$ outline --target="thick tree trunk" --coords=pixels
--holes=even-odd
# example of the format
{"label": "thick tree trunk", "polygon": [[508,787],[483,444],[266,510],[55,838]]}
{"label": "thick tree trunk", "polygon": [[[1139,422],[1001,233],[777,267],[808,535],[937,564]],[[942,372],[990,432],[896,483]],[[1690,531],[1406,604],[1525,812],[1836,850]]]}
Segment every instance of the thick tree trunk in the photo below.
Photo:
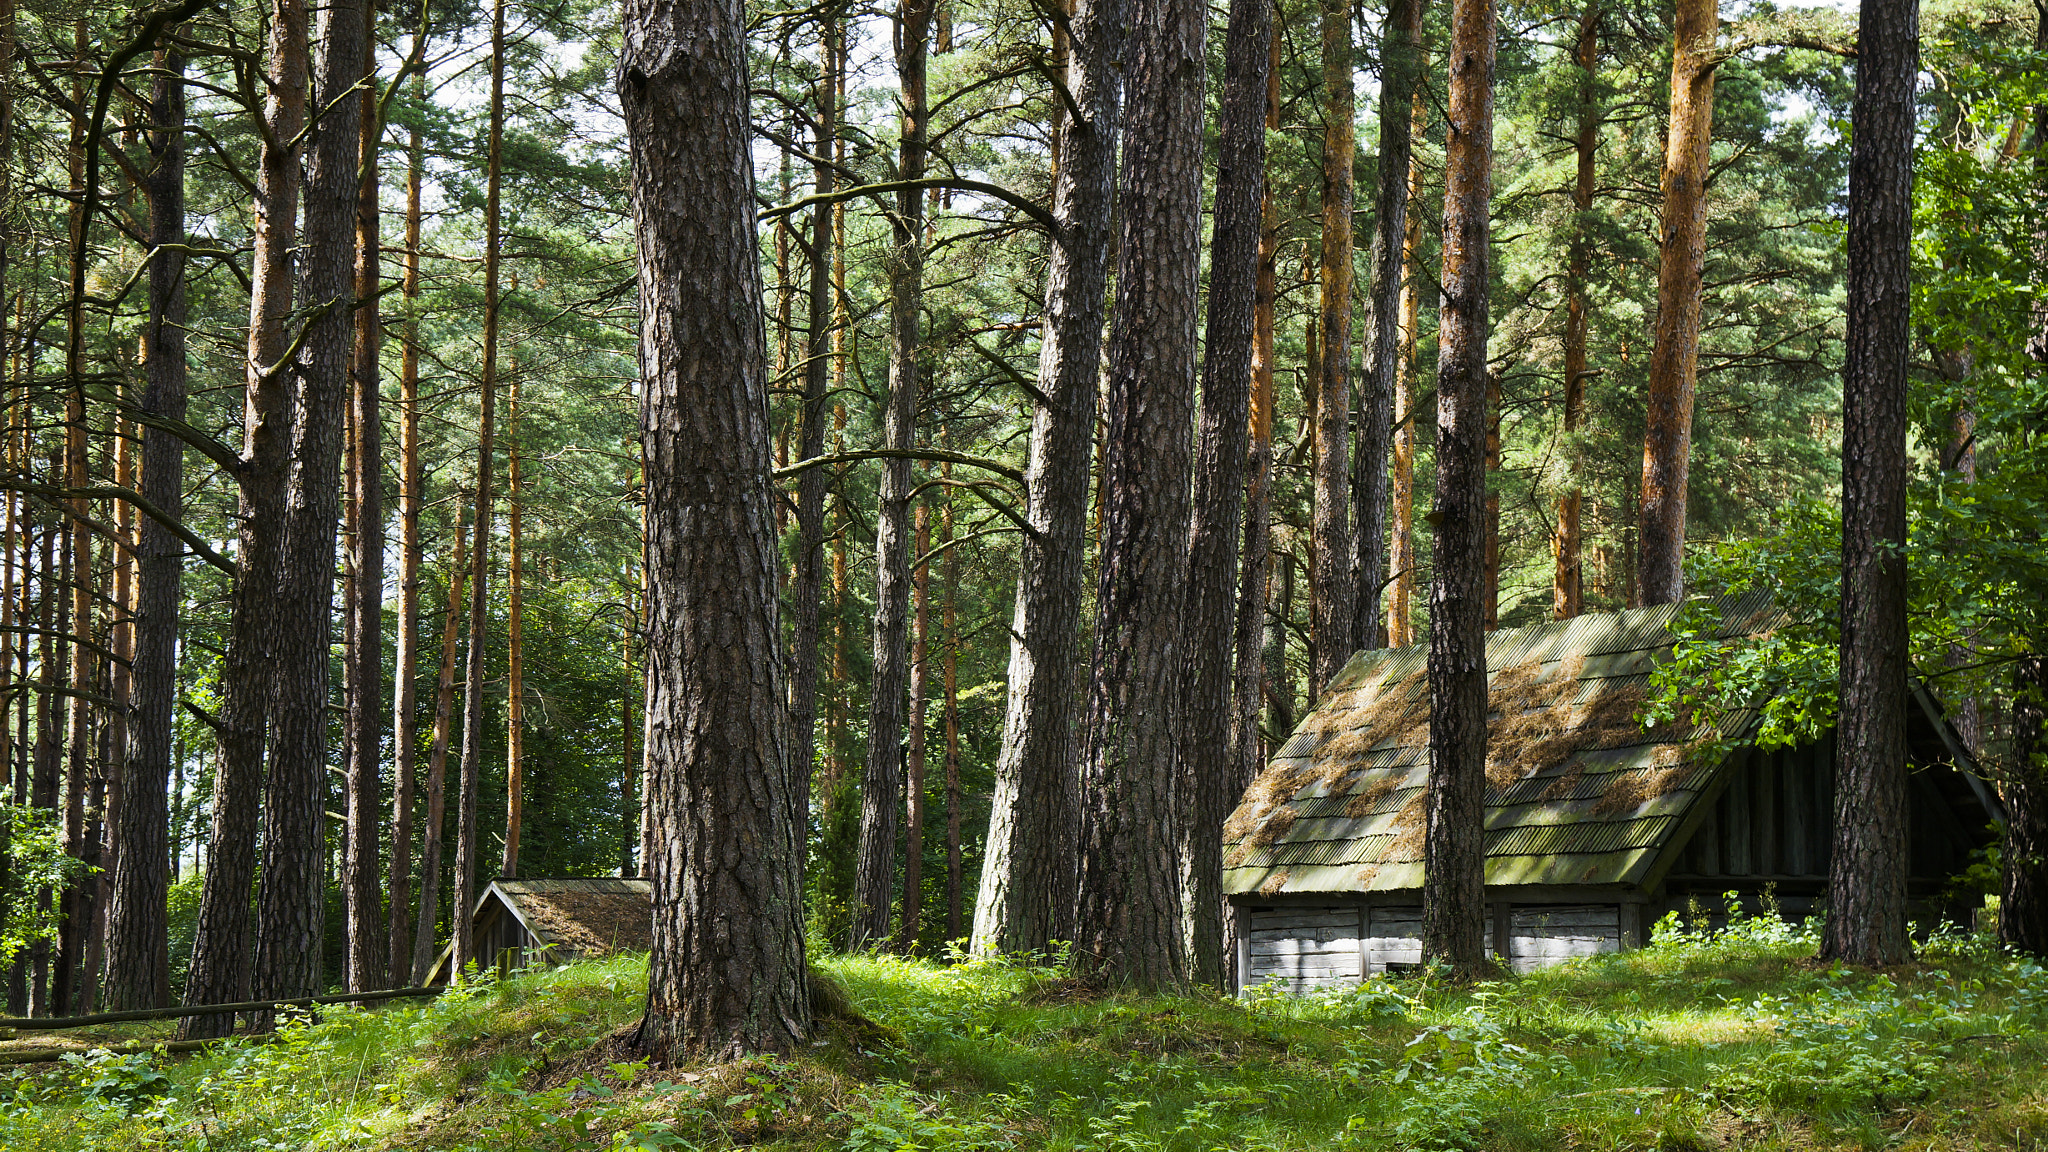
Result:
{"label": "thick tree trunk", "polygon": [[1591,256],[1590,219],[1596,175],[1596,157],[1602,120],[1595,84],[1595,69],[1598,59],[1601,0],[1589,0],[1581,15],[1573,57],[1579,72],[1577,124],[1574,139],[1576,165],[1571,197],[1576,214],[1564,285],[1566,316],[1562,344],[1564,374],[1562,424],[1567,481],[1555,505],[1553,598],[1552,613],[1556,619],[1574,618],[1584,610],[1581,515],[1583,502],[1577,437],[1583,417],[1585,386],[1588,375],[1588,283]]}
{"label": "thick tree trunk", "polygon": [[359,91],[364,55],[364,20],[358,0],[337,0],[320,9],[316,34],[323,48],[313,94],[324,115],[310,132],[301,274],[302,302],[318,314],[305,322],[298,361],[294,421],[284,514],[285,539],[279,570],[272,751],[264,798],[265,830],[252,991],[259,997],[310,995],[322,990],[324,949],[325,818],[329,756],[328,689],[340,474],[346,425],[349,367],[353,345],[355,218],[358,195]]}
{"label": "thick tree trunk", "polygon": [[[421,236],[423,143],[416,121],[409,131],[405,231],[405,262],[402,283],[404,315],[400,373],[400,598],[394,672],[394,777],[392,838],[388,864],[390,880],[390,973],[395,986],[411,981],[412,849],[417,762],[417,680],[419,672],[421,559],[420,516],[424,494],[424,477],[420,456],[419,340],[418,309]],[[414,98],[424,98],[424,71],[414,75]]]}
{"label": "thick tree trunk", "polygon": [[[166,901],[172,863],[164,787],[171,768],[177,691],[176,656],[184,545],[156,520],[144,518],[140,532],[130,745],[117,838],[124,848],[116,858],[109,909],[105,1004],[114,1010],[163,1006],[169,995]],[[155,129],[147,137],[151,163],[146,180],[151,248],[149,321],[144,331],[146,382],[142,408],[153,417],[183,421],[187,402],[185,255],[179,248],[185,243],[184,58],[174,49],[158,51],[150,114]],[[143,439],[142,493],[153,505],[175,519],[183,515],[183,441],[159,428],[145,428]]]}
{"label": "thick tree trunk", "polygon": [[1320,290],[1316,336],[1319,352],[1314,419],[1314,470],[1311,625],[1314,653],[1310,693],[1317,696],[1353,653],[1355,607],[1353,534],[1350,518],[1350,352],[1353,267],[1352,230],[1355,172],[1355,111],[1351,10],[1348,0],[1320,0],[1324,131],[1322,164]]}
{"label": "thick tree trunk", "polygon": [[1867,965],[1901,963],[1911,957],[1905,918],[1907,840],[1905,711],[1909,670],[1905,567],[1912,159],[1918,26],[1918,0],[1867,0],[1861,7],[1848,218],[1847,325],[1843,379],[1843,551],[1840,721],[1838,725],[1835,828],[1822,956]]}
{"label": "thick tree trunk", "polygon": [[1648,387],[1639,547],[1640,602],[1647,606],[1682,599],[1689,460],[1701,327],[1702,289],[1714,82],[1718,59],[1714,53],[1718,24],[1717,0],[1675,0],[1675,31],[1667,144],[1660,185],[1663,213],[1660,240],[1658,309]]}
{"label": "thick tree trunk", "polygon": [[1089,488],[1108,269],[1120,123],[1125,0],[1077,0],[1068,21],[1072,35],[1068,88],[1082,114],[1060,126],[1061,164],[1055,181],[1053,211],[1064,233],[1049,258],[1038,380],[1044,398],[1034,410],[1024,513],[1034,532],[1022,538],[1008,674],[1008,702],[971,939],[974,954],[1043,952],[1070,911],[1075,882],[1069,797],[1076,756],[1076,695]]}
{"label": "thick tree trunk", "polygon": [[495,413],[501,310],[500,298],[502,141],[504,113],[503,54],[506,0],[496,0],[493,7],[484,236],[484,303],[476,493],[469,594],[468,646],[464,670],[463,733],[459,764],[456,843],[451,934],[455,943],[450,972],[459,972],[469,963],[488,963],[490,958],[476,956],[472,914],[478,878],[477,812],[479,799],[488,643],[488,567],[492,526]]}
{"label": "thick tree trunk", "polygon": [[1428,676],[1430,695],[1430,771],[1426,805],[1422,946],[1424,958],[1448,962],[1461,977],[1477,974],[1484,966],[1484,813],[1487,683],[1482,581],[1485,505],[1484,455],[1489,302],[1490,220],[1496,10],[1492,0],[1454,0],[1449,74],[1448,131],[1438,385],[1437,482]]}
{"label": "thick tree trunk", "polygon": [[1232,0],[1227,35],[1206,325],[1201,373],[1200,432],[1189,540],[1181,681],[1184,738],[1178,744],[1181,879],[1190,979],[1220,988],[1225,984],[1221,829],[1239,794],[1232,739],[1232,644],[1243,491],[1247,461],[1260,254],[1272,0]]}
{"label": "thick tree trunk", "polygon": [[649,793],[659,850],[651,862],[655,924],[646,1007],[635,1043],[656,1061],[791,1049],[810,1026],[801,884],[805,796],[790,762],[776,612],[777,564],[760,277],[756,248],[742,10],[737,0],[627,0],[619,89],[630,145],[642,307],[643,447],[647,478],[649,596],[648,695]]}
{"label": "thick tree trunk", "polygon": [[435,960],[436,927],[439,917],[446,810],[445,781],[453,712],[454,676],[466,572],[464,551],[465,529],[457,502],[455,547],[450,559],[440,662],[437,680],[428,762],[426,813],[422,837],[421,880],[411,962],[412,984],[423,984]]}
{"label": "thick tree trunk", "polygon": [[[347,943],[344,987],[351,992],[387,987],[387,941],[383,928],[378,843],[381,814],[384,527],[380,357],[383,335],[377,300],[381,275],[378,151],[382,133],[374,50],[365,49],[358,127],[359,179],[355,204],[356,258],[353,288],[357,306],[350,391],[352,520],[348,566],[351,582],[347,683],[347,875],[343,878]],[[373,43],[375,4],[362,4],[365,45]],[[393,899],[393,920],[404,919],[403,903]],[[400,855],[393,854],[392,876],[405,866]]]}
{"label": "thick tree trunk", "polygon": [[[867,747],[850,948],[857,950],[888,941],[896,886],[895,857],[903,763],[904,704],[909,662],[907,627],[910,594],[909,507],[912,478],[909,458],[884,460],[876,519],[877,596],[872,638],[872,668]],[[924,189],[900,191],[892,223],[889,384],[883,439],[890,450],[907,451],[914,447],[918,398],[922,295]],[[901,82],[899,178],[922,179],[926,161],[926,61],[933,0],[901,0],[897,18],[897,64]]]}
{"label": "thick tree trunk", "polygon": [[[250,961],[250,891],[254,879],[271,681],[278,668],[274,637],[286,463],[290,450],[293,418],[288,353],[293,296],[291,273],[300,180],[299,146],[307,93],[307,20],[304,0],[276,0],[271,15],[263,137],[256,184],[243,450],[241,458],[237,571],[223,680],[220,744],[206,872],[185,993],[187,1005],[246,1001],[252,993]],[[179,1038],[226,1035],[234,1017],[218,1014],[182,1020]]]}
{"label": "thick tree trunk", "polygon": [[1080,785],[1081,830],[1075,940],[1081,964],[1103,982],[1170,989],[1186,982],[1174,752],[1180,740],[1181,606],[1188,572],[1189,483],[1201,214],[1201,168],[1206,7],[1195,0],[1135,0],[1130,18],[1128,138],[1119,181],[1119,261],[1109,367],[1097,634],[1088,698],[1087,733]]}
{"label": "thick tree trunk", "polygon": [[2048,659],[2037,654],[2021,659],[2014,668],[2012,711],[2012,764],[2002,791],[2007,814],[2003,852],[2004,872],[1998,924],[2000,943],[2041,958],[2048,955]]}
{"label": "thick tree trunk", "polygon": [[1399,310],[1407,262],[1406,234],[1410,205],[1409,176],[1413,154],[1412,109],[1424,64],[1423,11],[1427,0],[1392,0],[1381,26],[1381,87],[1378,110],[1380,143],[1375,198],[1375,228],[1371,244],[1372,281],[1363,376],[1360,388],[1352,496],[1356,519],[1353,565],[1357,605],[1353,619],[1353,650],[1380,646],[1382,588],[1387,578],[1388,556],[1386,536],[1389,490],[1389,466],[1396,409],[1401,337]]}

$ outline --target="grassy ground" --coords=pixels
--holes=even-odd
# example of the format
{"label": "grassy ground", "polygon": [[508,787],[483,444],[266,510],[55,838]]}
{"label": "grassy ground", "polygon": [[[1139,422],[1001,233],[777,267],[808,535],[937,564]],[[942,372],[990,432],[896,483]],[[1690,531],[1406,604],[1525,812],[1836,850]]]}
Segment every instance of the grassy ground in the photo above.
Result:
{"label": "grassy ground", "polygon": [[1714,936],[1666,933],[1653,948],[1463,990],[1422,979],[1376,981],[1337,997],[1091,997],[1050,970],[990,963],[956,967],[875,957],[824,961],[867,1021],[834,1023],[796,1057],[654,1071],[621,1058],[615,1035],[637,1016],[645,964],[627,957],[474,986],[427,1004],[336,1011],[277,1040],[182,1061],[86,1055],[56,1066],[0,1070],[0,1147],[12,1152],[83,1149],[815,1149],[1083,1149],[1120,1152],[1357,1148],[1388,1149],[2048,1149],[2048,971],[1964,937],[1936,938],[1913,967],[1878,974],[1815,965],[1811,940],[1759,919]]}

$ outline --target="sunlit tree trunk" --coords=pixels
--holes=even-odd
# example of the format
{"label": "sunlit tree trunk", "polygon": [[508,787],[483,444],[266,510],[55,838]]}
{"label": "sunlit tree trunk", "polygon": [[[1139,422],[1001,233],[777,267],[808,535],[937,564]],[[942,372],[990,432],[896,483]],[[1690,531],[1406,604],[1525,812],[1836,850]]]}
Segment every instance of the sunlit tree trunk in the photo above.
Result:
{"label": "sunlit tree trunk", "polygon": [[1150,988],[1175,988],[1187,980],[1174,759],[1179,732],[1183,602],[1188,569],[1189,495],[1201,213],[1201,170],[1206,7],[1195,0],[1136,0],[1131,10],[1125,72],[1129,79],[1128,132],[1118,185],[1119,259],[1106,398],[1107,420],[1102,494],[1104,530],[1097,595],[1098,617],[1080,781],[1081,830],[1075,943],[1082,967],[1107,983]]}
{"label": "sunlit tree trunk", "polygon": [[776,613],[777,560],[760,275],[754,228],[743,13],[738,0],[626,0],[618,88],[629,139],[641,299],[642,430],[647,489],[649,802],[658,850],[650,863],[655,914],[646,1006],[634,1045],[660,1063],[689,1057],[725,1060],[749,1051],[789,1051],[810,1028],[801,883],[805,796],[790,763]]}
{"label": "sunlit tree trunk", "polygon": [[[266,95],[252,229],[250,324],[246,355],[244,444],[241,456],[235,586],[223,679],[220,742],[206,872],[185,993],[187,1005],[248,1000],[250,993],[250,891],[254,880],[270,684],[276,668],[273,638],[285,477],[292,427],[292,401],[287,353],[293,304],[291,254],[295,245],[300,173],[299,155],[307,92],[307,20],[304,0],[274,0],[267,49]],[[179,1038],[225,1035],[234,1018],[216,1014],[182,1020]]]}
{"label": "sunlit tree trunk", "polygon": [[1675,0],[1673,61],[1666,151],[1660,185],[1663,214],[1660,235],[1658,306],[1648,388],[1638,563],[1641,604],[1673,603],[1682,597],[1689,459],[1700,340],[1707,197],[1715,75],[1719,61],[1714,52],[1718,23],[1717,0]]}
{"label": "sunlit tree trunk", "polygon": [[523,638],[522,469],[520,391],[520,374],[515,361],[507,382],[507,486],[506,490],[507,540],[507,702],[506,714],[507,780],[507,810],[501,876],[518,876],[524,793],[524,649]]}
{"label": "sunlit tree trunk", "polygon": [[1415,643],[1412,608],[1417,566],[1413,525],[1414,480],[1418,437],[1416,400],[1417,348],[1423,273],[1418,260],[1423,215],[1412,208],[1420,202],[1424,181],[1423,164],[1411,145],[1422,138],[1427,124],[1427,105],[1419,81],[1410,106],[1411,156],[1407,174],[1410,211],[1406,217],[1402,245],[1403,280],[1397,311],[1398,348],[1394,395],[1395,424],[1392,436],[1392,505],[1389,557],[1391,592],[1388,601],[1387,644],[1396,648]]}
{"label": "sunlit tree trunk", "polygon": [[910,711],[906,759],[906,789],[907,811],[901,916],[895,948],[900,954],[911,955],[917,947],[921,927],[925,810],[927,696],[929,692],[929,563],[922,559],[931,548],[930,507],[922,500],[915,509],[914,549],[919,559],[914,566],[912,633],[909,676]]}
{"label": "sunlit tree trunk", "polygon": [[1485,446],[1496,11],[1493,0],[1454,0],[1451,32],[1437,422],[1437,481],[1428,675],[1430,698],[1430,772],[1426,798],[1422,946],[1424,958],[1445,961],[1464,977],[1478,973],[1484,963],[1483,816],[1487,689],[1482,577],[1485,523]]}
{"label": "sunlit tree trunk", "polygon": [[1074,886],[1069,791],[1075,769],[1080,616],[1099,372],[1121,113],[1121,45],[1126,31],[1125,0],[1077,0],[1069,18],[1071,63],[1066,84],[1082,114],[1061,124],[1061,163],[1054,185],[1053,212],[1063,232],[1049,259],[1037,385],[1044,398],[1034,409],[1026,481],[1026,518],[1034,531],[1022,539],[1008,673],[1008,701],[971,940],[975,955],[1044,951],[1071,907]]}

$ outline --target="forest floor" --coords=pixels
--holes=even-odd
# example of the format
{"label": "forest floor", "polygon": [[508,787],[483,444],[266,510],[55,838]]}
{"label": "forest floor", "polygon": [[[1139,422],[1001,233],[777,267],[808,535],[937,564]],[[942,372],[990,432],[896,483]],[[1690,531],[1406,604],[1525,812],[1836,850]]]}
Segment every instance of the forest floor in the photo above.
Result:
{"label": "forest floor", "polygon": [[797,1056],[655,1071],[618,1054],[641,1003],[645,960],[623,957],[470,985],[434,1001],[330,1011],[320,1023],[288,1026],[274,1043],[234,1046],[189,1059],[99,1055],[0,1070],[0,1147],[12,1152],[84,1149],[638,1150],[751,1148],[801,1150],[1082,1149],[1112,1152],[1314,1149],[2048,1149],[2048,970],[1968,936],[1936,936],[1914,964],[1881,973],[1816,964],[1811,938],[1760,918],[1711,935],[1666,931],[1651,948],[1462,989],[1423,977],[1373,981],[1343,996],[1095,996],[1049,969],[1009,964],[946,965],[888,958],[831,958],[820,965],[845,987],[861,1019],[833,1021]]}

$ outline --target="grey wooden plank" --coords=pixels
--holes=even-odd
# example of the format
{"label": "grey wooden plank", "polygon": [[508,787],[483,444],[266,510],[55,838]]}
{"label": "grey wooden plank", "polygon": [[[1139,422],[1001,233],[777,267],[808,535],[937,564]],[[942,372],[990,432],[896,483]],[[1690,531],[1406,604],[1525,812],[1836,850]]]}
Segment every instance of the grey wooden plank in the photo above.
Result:
{"label": "grey wooden plank", "polygon": [[1752,774],[1746,763],[1738,769],[1724,798],[1725,835],[1723,868],[1728,875],[1749,875],[1753,870],[1750,847],[1753,804],[1751,793]]}

